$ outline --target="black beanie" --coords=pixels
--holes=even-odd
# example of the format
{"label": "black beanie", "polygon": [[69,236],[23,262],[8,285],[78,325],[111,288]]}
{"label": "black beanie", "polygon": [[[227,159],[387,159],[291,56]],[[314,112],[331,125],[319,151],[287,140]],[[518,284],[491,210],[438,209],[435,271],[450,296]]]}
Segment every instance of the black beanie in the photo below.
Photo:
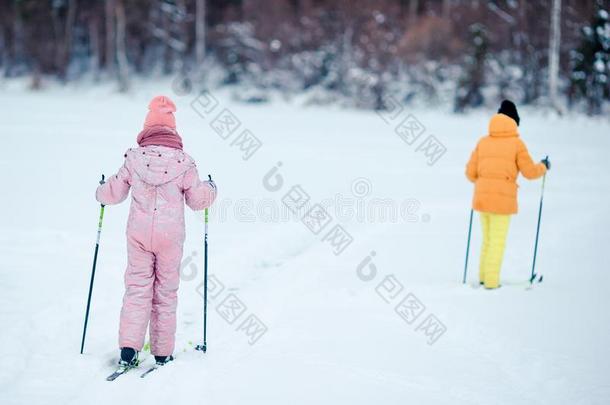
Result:
{"label": "black beanie", "polygon": [[506,115],[513,119],[519,127],[520,119],[520,118],[518,114],[517,109],[515,105],[512,101],[508,100],[503,100],[499,109],[498,112],[499,113]]}

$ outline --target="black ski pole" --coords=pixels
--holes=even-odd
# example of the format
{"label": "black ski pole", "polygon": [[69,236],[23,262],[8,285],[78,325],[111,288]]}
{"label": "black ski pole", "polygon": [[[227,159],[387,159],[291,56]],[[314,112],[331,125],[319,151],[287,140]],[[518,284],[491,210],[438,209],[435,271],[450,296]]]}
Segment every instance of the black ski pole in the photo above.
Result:
{"label": "black ski pole", "polygon": [[[92,270],[89,289],[85,318],[83,331],[80,352],[80,354],[83,354],[84,347],[87,327],[89,314],[94,281],[98,253],[104,212],[105,205],[101,204],[95,248],[93,262]],[[102,179],[100,184],[103,184],[105,177],[102,173]]]}
{"label": "black ski pole", "polygon": [[469,225],[468,234],[467,245],[465,263],[463,277],[463,284],[467,283],[466,282],[469,253],[470,242],[471,238],[471,232],[473,217],[473,209],[471,209],[470,214]]}
{"label": "black ski pole", "polygon": [[[529,280],[532,285],[538,275],[535,272],[538,244],[540,228],[543,203],[544,190],[545,186],[546,173],[545,173],[542,181],[541,196],[539,205],[539,209],[537,227],[536,233],[534,253],[531,273],[530,280]],[[542,283],[543,277],[541,274],[537,281]],[[547,161],[549,156],[546,156]]]}
{"label": "black ski pole", "polygon": [[[205,353],[207,350],[207,290],[208,268],[208,208],[205,208],[204,213],[204,279],[204,300],[203,323],[203,345],[197,345],[195,349]],[[212,181],[211,175],[208,175],[209,181]]]}

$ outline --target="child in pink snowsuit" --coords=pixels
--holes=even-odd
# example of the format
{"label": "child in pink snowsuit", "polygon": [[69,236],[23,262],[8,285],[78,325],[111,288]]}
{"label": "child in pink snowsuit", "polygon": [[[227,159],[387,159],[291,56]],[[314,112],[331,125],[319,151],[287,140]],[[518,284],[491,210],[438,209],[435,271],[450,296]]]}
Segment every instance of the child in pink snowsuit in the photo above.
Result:
{"label": "child in pink snowsuit", "polygon": [[[150,321],[150,333],[151,353],[158,359],[171,359],[175,343],[177,292],[179,285],[179,274],[185,236],[184,203],[194,210],[201,210],[210,206],[216,198],[216,186],[212,181],[200,181],[194,160],[182,150],[182,141],[176,130],[174,114],[176,110],[174,103],[167,97],[159,96],[151,100],[143,131],[137,136],[138,148],[131,148],[124,154],[125,162],[118,172],[96,190],[96,200],[105,205],[117,204],[125,200],[131,188],[132,202],[126,231],[128,254],[128,261],[125,277],[125,291],[120,319],[119,346],[122,350],[122,360],[137,364],[137,354],[143,347],[147,327]],[[135,359],[124,358],[125,348],[134,355]]]}

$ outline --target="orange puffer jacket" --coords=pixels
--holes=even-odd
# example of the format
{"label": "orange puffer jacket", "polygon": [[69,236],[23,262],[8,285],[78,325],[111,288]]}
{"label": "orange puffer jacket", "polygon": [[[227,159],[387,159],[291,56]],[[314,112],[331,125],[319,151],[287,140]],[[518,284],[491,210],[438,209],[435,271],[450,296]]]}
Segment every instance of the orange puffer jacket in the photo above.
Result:
{"label": "orange puffer jacket", "polygon": [[519,171],[528,179],[537,179],[546,173],[546,167],[541,163],[534,163],[524,143],[519,137],[516,122],[511,118],[503,114],[496,114],[491,119],[489,125],[489,135],[481,138],[471,156],[466,168],[466,175],[470,181],[475,182],[475,190],[473,200],[473,209],[477,211],[500,214],[513,214],[518,212],[517,195],[518,186],[516,181]]}

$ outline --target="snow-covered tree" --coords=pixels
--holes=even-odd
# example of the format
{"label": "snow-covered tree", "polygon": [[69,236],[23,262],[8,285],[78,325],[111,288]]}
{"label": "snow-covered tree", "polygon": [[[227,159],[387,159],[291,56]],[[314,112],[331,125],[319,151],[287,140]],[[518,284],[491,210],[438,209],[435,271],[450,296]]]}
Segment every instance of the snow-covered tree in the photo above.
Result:
{"label": "snow-covered tree", "polygon": [[551,26],[549,38],[549,97],[550,105],[558,111],[561,111],[558,98],[559,64],[560,53],[561,33],[561,0],[553,0],[551,11]]}
{"label": "snow-covered tree", "polygon": [[587,105],[588,114],[598,114],[602,112],[603,103],[610,98],[610,17],[607,9],[602,6],[603,2],[599,1],[595,16],[591,24],[582,28],[582,42],[579,48],[571,53],[572,68],[570,100],[574,102],[585,98]]}
{"label": "snow-covered tree", "polygon": [[470,107],[477,107],[484,103],[484,98],[482,92],[482,87],[485,82],[485,66],[488,55],[488,35],[485,27],[480,24],[473,24],[470,28],[470,32],[471,38],[469,51],[464,61],[464,68],[463,76],[459,81],[456,92],[455,103],[455,112],[461,112]]}
{"label": "snow-covered tree", "polygon": [[195,59],[198,67],[202,64],[205,56],[206,38],[206,0],[196,0],[195,23],[195,53],[196,57]]}

